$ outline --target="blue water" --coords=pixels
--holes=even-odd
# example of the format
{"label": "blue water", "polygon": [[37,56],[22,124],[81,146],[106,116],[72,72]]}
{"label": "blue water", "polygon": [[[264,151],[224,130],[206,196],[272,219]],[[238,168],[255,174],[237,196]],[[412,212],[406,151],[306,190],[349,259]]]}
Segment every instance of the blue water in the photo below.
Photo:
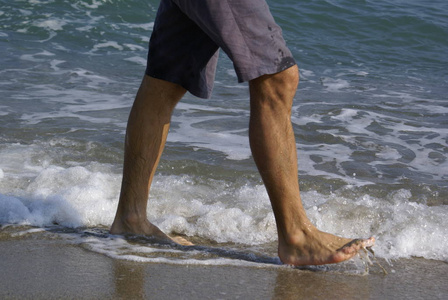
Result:
{"label": "blue water", "polygon": [[[323,230],[347,236],[377,236],[377,255],[385,258],[418,257],[448,260],[448,177],[448,3],[444,1],[297,1],[273,0],[268,2],[301,70],[301,80],[294,104],[292,118],[297,140],[299,171],[304,204],[311,220]],[[120,186],[124,135],[128,113],[145,68],[147,46],[159,1],[84,0],[78,1],[25,0],[21,1],[0,0],[0,225],[15,224],[47,228],[56,224],[65,228],[106,228],[111,224],[116,208]],[[174,231],[210,243],[229,243],[243,247],[256,247],[269,254],[275,249],[276,229],[268,199],[251,158],[247,137],[248,112],[248,84],[238,84],[230,60],[221,52],[212,100],[202,100],[188,94],[176,109],[166,149],[156,176],[148,211],[149,218],[167,232]]]}

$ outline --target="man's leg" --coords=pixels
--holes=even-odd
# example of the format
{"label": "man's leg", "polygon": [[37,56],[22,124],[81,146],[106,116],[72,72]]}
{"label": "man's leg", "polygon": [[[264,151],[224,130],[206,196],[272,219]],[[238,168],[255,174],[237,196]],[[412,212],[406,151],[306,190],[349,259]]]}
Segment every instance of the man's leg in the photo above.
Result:
{"label": "man's leg", "polygon": [[[110,230],[111,234],[139,234],[153,237],[162,241],[171,241],[169,237],[158,228],[148,221],[146,210],[150,186],[166,141],[173,109],[184,94],[186,90],[178,85],[165,81],[153,78],[145,75],[138,92],[129,117],[125,141],[125,152],[121,192],[116,216]],[[184,244],[187,242],[177,239],[173,240]]]}
{"label": "man's leg", "polygon": [[363,240],[353,240],[342,238],[320,231],[310,222],[302,205],[299,189],[296,146],[294,134],[290,118],[293,99],[295,94],[299,79],[298,68],[295,66],[278,73],[271,75],[265,75],[249,82],[250,89],[251,107],[250,128],[249,132],[251,149],[255,161],[267,190],[275,215],[278,233],[279,251],[279,257],[283,263],[295,265],[310,265],[334,263],[343,261],[352,257],[363,247],[373,246],[374,238]]}

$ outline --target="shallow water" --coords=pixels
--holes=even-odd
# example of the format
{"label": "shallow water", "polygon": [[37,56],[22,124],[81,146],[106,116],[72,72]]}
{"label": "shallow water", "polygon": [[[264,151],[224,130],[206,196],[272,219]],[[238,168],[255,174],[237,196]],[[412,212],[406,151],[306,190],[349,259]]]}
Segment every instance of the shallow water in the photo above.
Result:
{"label": "shallow water", "polygon": [[[415,256],[446,261],[448,257],[448,186],[447,182],[448,134],[448,92],[447,59],[448,5],[443,1],[432,2],[430,6],[424,1],[366,1],[354,4],[348,1],[315,1],[305,3],[276,0],[268,2],[301,69],[301,82],[294,103],[292,118],[296,135],[302,197],[309,216],[320,229],[347,236],[377,236],[376,254],[385,259]],[[127,117],[145,67],[147,46],[158,1],[46,1],[26,0],[13,2],[1,0],[0,16],[0,224],[21,224],[45,229],[56,223],[65,228],[106,228],[112,223],[120,188],[123,140]],[[212,100],[204,100],[188,95],[176,108],[167,145],[156,177],[148,210],[149,218],[167,232],[172,231],[211,243],[230,244],[245,248],[256,247],[260,253],[275,256],[276,229],[268,199],[251,157],[247,136],[248,112],[248,85],[238,84],[230,61],[221,53]]]}

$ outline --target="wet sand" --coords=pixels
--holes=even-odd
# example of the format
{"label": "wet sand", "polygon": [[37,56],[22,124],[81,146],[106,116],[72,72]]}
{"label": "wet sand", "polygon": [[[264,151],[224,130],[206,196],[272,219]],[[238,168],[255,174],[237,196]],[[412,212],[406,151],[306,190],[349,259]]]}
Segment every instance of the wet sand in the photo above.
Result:
{"label": "wet sand", "polygon": [[444,262],[420,259],[404,259],[392,262],[392,266],[385,264],[390,273],[386,276],[377,270],[366,275],[352,275],[330,272],[303,270],[286,267],[264,268],[225,266],[201,266],[140,263],[110,258],[58,240],[42,240],[30,238],[10,240],[6,239],[0,240],[0,299],[176,299],[446,299],[448,292],[448,264]]}

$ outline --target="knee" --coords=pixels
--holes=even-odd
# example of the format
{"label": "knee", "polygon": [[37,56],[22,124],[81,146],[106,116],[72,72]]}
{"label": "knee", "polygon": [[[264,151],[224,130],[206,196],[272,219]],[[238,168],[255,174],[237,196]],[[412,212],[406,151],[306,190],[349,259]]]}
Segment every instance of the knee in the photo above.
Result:
{"label": "knee", "polygon": [[143,79],[139,89],[137,95],[134,105],[139,106],[148,107],[152,110],[156,110],[161,112],[167,112],[170,116],[172,111],[176,105],[187,91],[184,88],[177,84],[155,78],[145,75]]}
{"label": "knee", "polygon": [[284,87],[289,90],[295,93],[299,83],[299,71],[297,65],[295,65],[277,74],[281,75]]}
{"label": "knee", "polygon": [[299,81],[299,71],[296,65],[285,70],[275,74],[265,75],[253,80],[249,83],[251,104],[261,105],[265,104],[271,107],[276,107],[281,106],[291,108]]}

